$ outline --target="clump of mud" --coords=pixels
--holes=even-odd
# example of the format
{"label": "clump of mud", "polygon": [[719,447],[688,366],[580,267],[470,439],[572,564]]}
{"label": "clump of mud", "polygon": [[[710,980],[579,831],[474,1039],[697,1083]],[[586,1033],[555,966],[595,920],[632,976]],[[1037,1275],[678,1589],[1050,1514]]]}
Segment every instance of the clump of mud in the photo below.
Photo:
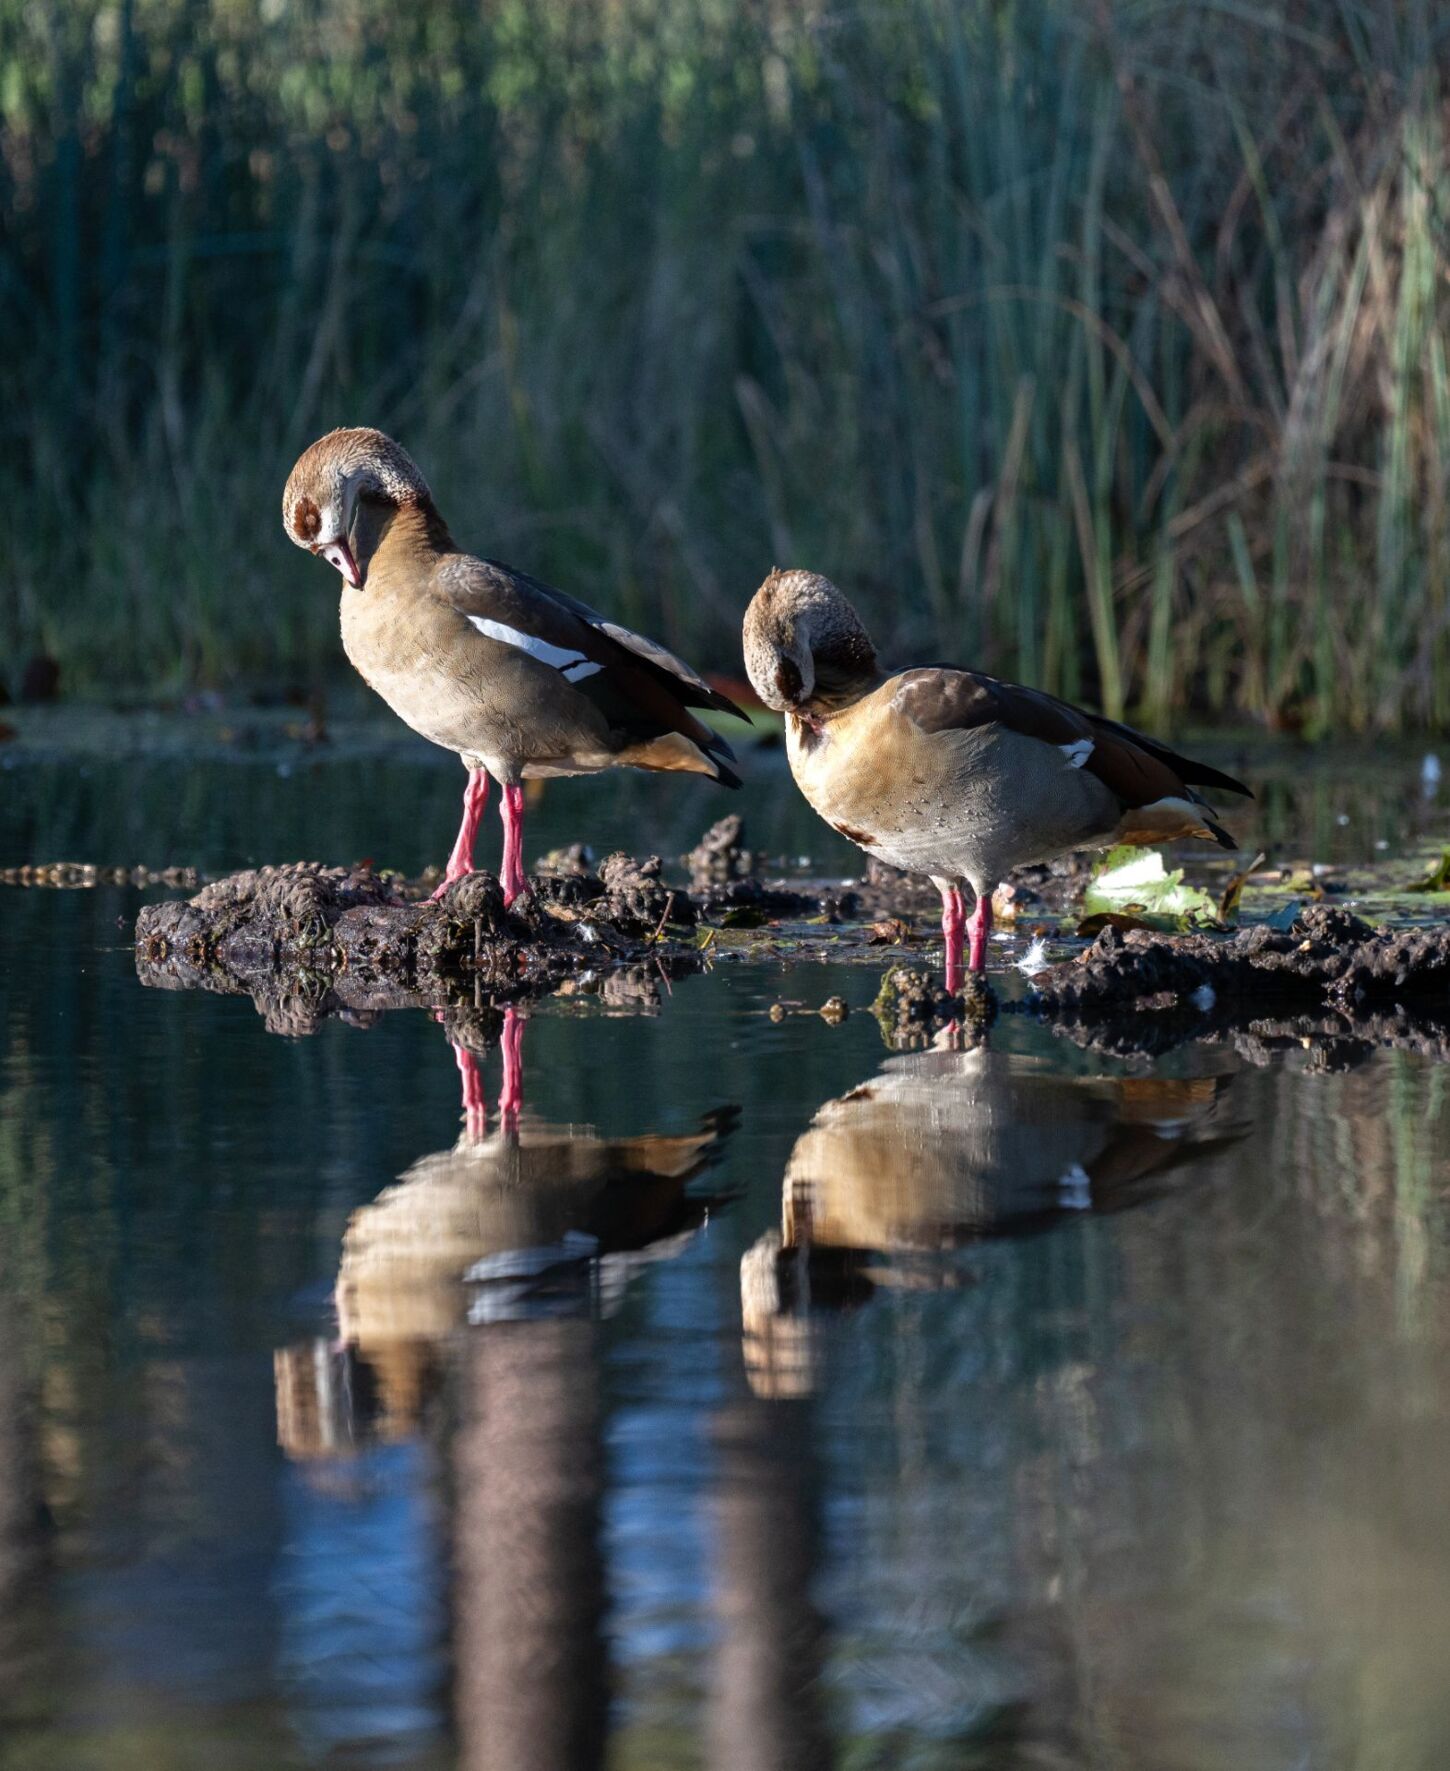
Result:
{"label": "clump of mud", "polygon": [[712,825],[682,861],[689,873],[691,894],[702,917],[724,917],[735,911],[735,926],[749,926],[774,918],[855,915],[858,909],[856,897],[833,888],[811,889],[761,877],[764,857],[745,845],[745,824],[740,814],[729,814]]}
{"label": "clump of mud", "polygon": [[1405,1049],[1442,1061],[1450,1058],[1450,926],[1376,929],[1341,908],[1311,905],[1285,930],[1262,925],[1225,937],[1104,930],[1083,956],[1037,975],[1033,992],[1017,1007],[1052,1020],[1055,1030],[1085,1047],[1118,1055],[1159,1054],[1191,1040],[1227,1041],[1250,1063],[1267,1064],[1286,1051],[1311,1049],[1317,1068],[1346,1069],[1380,1048]]}
{"label": "clump of mud", "polygon": [[1444,1005],[1450,998],[1450,926],[1376,930],[1343,909],[1317,905],[1306,908],[1287,930],[1261,925],[1225,938],[1199,934],[1166,935],[1144,930],[1105,929],[1082,957],[1037,975],[1032,1001],[1040,1010],[1084,1016],[1122,1012],[1127,1005],[1154,1006],[1207,992],[1215,999],[1286,1001],[1329,1005],[1353,1011],[1378,1006]]}
{"label": "clump of mud", "polygon": [[698,958],[677,936],[695,921],[688,894],[670,892],[661,879],[659,863],[614,855],[599,872],[548,878],[510,912],[494,875],[479,871],[456,883],[438,900],[407,900],[398,881],[365,867],[330,868],[307,862],[248,870],[212,883],[188,900],[147,905],[139,914],[136,932],[136,963],[143,982],[161,987],[251,994],[273,1030],[304,1035],[333,1013],[357,1020],[391,1007],[516,998],[550,992],[590,971],[606,956],[612,964],[648,958],[653,968],[698,964]]}
{"label": "clump of mud", "polygon": [[691,891],[703,893],[751,876],[756,870],[757,857],[745,845],[745,820],[738,814],[729,814],[710,827],[691,851],[681,858],[688,871]]}

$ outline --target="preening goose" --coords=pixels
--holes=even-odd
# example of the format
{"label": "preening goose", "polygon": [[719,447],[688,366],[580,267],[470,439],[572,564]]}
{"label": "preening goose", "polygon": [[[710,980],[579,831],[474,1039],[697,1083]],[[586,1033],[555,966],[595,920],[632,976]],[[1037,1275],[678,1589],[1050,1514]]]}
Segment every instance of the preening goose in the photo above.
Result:
{"label": "preening goose", "polygon": [[283,524],[291,541],[330,562],[342,576],[341,631],[347,657],[367,682],[408,725],[432,742],[457,752],[469,771],[462,821],[437,897],[472,870],[474,838],[492,777],[502,787],[505,836],[501,882],[509,904],[529,887],[522,865],[523,779],[593,773],[615,766],[704,774],[733,788],[740,785],[728,744],[690,710],[707,709],[745,716],[663,646],[622,626],[568,595],[505,565],[464,552],[454,541],[416,464],[398,444],[375,429],[335,429],[305,450],[288,477],[283,500]]}
{"label": "preening goose", "polygon": [[1053,696],[970,670],[935,665],[890,673],[880,667],[874,646],[851,605],[834,585],[814,572],[773,571],[753,598],[744,621],[744,657],[749,678],[763,703],[787,715],[787,750],[794,778],[812,807],[846,838],[890,865],[930,875],[942,896],[948,989],[958,989],[965,914],[959,882],[969,882],[977,898],[970,924],[970,969],[984,970],[993,890],[1012,869],[1076,849],[1194,837],[1235,848],[1198,787],[1249,794],[1241,783],[1119,723],[1079,710]]}

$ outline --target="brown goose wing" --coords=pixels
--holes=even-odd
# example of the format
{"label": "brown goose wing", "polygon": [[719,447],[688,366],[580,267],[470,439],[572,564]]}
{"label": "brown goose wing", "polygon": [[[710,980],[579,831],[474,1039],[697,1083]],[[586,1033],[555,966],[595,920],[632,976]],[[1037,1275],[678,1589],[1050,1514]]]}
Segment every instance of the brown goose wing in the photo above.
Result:
{"label": "brown goose wing", "polygon": [[521,571],[490,559],[470,560],[470,566],[481,569],[481,577],[491,594],[499,596],[518,616],[547,624],[558,618],[555,611],[570,617],[626,655],[634,666],[661,680],[663,686],[687,707],[707,708],[732,715],[748,723],[747,717],[734,702],[710,687],[690,666],[658,642],[609,619],[580,600]]}
{"label": "brown goose wing", "polygon": [[[903,673],[896,699],[903,712],[923,731],[932,732],[996,725],[1061,749],[1070,764],[1092,775],[1115,795],[1126,814],[1171,803],[1211,810],[1193,784],[1211,785],[1247,795],[1249,790],[1233,778],[1184,757],[1124,725],[1083,711],[1049,694],[972,671],[935,667]],[[1234,840],[1207,816],[1198,820],[1223,847],[1236,848]],[[1155,839],[1150,819],[1139,834],[1146,840]]]}
{"label": "brown goose wing", "polygon": [[689,710],[706,706],[743,715],[661,646],[610,622],[560,591],[497,562],[456,554],[441,564],[434,578],[436,592],[485,637],[509,646],[557,672],[562,681],[592,704],[612,731],[635,747],[671,733],[684,737],[710,758],[724,783],[737,787],[740,781],[726,765],[734,758],[728,743]]}

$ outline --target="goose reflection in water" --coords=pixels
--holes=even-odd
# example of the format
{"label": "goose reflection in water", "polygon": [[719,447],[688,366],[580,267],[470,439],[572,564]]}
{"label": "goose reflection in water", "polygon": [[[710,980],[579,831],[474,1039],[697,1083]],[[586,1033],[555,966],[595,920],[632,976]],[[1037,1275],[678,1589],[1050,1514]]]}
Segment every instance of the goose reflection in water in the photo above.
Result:
{"label": "goose reflection in water", "polygon": [[353,1212],[344,1235],[335,1295],[339,1335],[282,1350],[275,1355],[280,1441],[292,1457],[335,1456],[367,1437],[394,1439],[414,1433],[436,1382],[444,1338],[467,1325],[612,1310],[639,1264],[676,1254],[705,1220],[711,1203],[689,1184],[717,1159],[739,1113],[722,1106],[685,1134],[608,1138],[587,1126],[549,1122],[523,1109],[522,1018],[509,1008],[498,1039],[503,1067],[495,1118],[488,1113],[480,1054],[460,1037],[449,1038],[462,1081],[463,1131],[453,1147],[422,1156],[373,1201]]}
{"label": "goose reflection in water", "polygon": [[[365,1442],[424,1434],[450,1472],[440,1486],[441,1564],[449,1568],[452,1711],[462,1771],[592,1771],[603,1764],[608,1742],[609,1663],[604,1627],[606,1573],[600,1541],[605,1469],[599,1315],[611,1309],[636,1263],[674,1253],[704,1219],[708,1206],[688,1186],[717,1156],[737,1116],[733,1107],[716,1111],[688,1134],[608,1138],[587,1127],[550,1123],[523,1109],[521,1021],[510,1013],[501,1032],[503,1073],[496,1119],[489,1118],[479,1059],[454,1025],[452,1042],[463,1085],[463,1132],[455,1146],[420,1158],[346,1226],[336,1292],[339,1335],[276,1355],[279,1428],[285,1450],[316,1468]],[[309,1596],[309,1617],[354,1610]],[[388,1607],[366,1613],[381,1631]]]}
{"label": "goose reflection in water", "polygon": [[891,1058],[872,1079],[821,1107],[792,1150],[784,1176],[781,1229],[768,1232],[744,1255],[741,1270],[746,1362],[760,1394],[801,1394],[813,1387],[809,1309],[862,1303],[880,1286],[947,1287],[963,1282],[961,1267],[924,1258],[989,1238],[1036,1232],[1077,1213],[1119,1211],[1157,1196],[1194,1160],[1244,1134],[1220,1121],[1220,1104],[1230,1076],[1066,1075],[1039,1057],[987,1048],[955,1049],[944,1034],[935,1050]]}

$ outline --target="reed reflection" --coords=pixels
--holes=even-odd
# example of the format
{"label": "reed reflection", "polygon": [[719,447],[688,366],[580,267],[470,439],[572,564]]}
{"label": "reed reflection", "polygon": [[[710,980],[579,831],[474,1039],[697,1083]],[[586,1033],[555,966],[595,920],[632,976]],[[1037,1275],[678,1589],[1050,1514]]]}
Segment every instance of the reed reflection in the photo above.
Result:
{"label": "reed reflection", "polygon": [[0,1259],[0,1713],[9,1718],[26,1714],[34,1703],[34,1618],[25,1602],[33,1598],[35,1578],[43,1564],[46,1539],[36,1436],[36,1400],[27,1371],[19,1305],[5,1287],[4,1262]]}
{"label": "reed reflection", "polygon": [[609,1666],[602,1628],[605,1576],[599,1538],[603,1472],[602,1413],[596,1324],[587,1317],[504,1321],[469,1337],[463,1355],[460,1422],[454,1439],[455,1713],[463,1771],[591,1771],[605,1760]]}
{"label": "reed reflection", "polygon": [[827,1627],[812,1594],[821,1554],[820,1483],[816,1454],[816,1430],[806,1401],[770,1403],[746,1392],[733,1397],[713,1417],[711,1434],[715,1455],[710,1511],[714,1549],[710,1590],[718,1631],[711,1672],[706,1733],[711,1771],[816,1771],[834,1762],[822,1702],[822,1680],[828,1649]]}
{"label": "reed reflection", "polygon": [[880,1286],[945,1288],[962,1282],[958,1266],[922,1259],[986,1238],[1032,1233],[1082,1212],[1114,1212],[1145,1202],[1173,1184],[1195,1160],[1243,1133],[1222,1126],[1219,1101],[1230,1078],[1225,1074],[1187,1077],[1065,1074],[1040,1057],[979,1046],[963,1049],[949,1032],[929,1051],[890,1058],[873,1078],[821,1107],[792,1150],[784,1175],[781,1228],[762,1237],[741,1261],[745,1362],[760,1393],[779,1397],[808,1392],[814,1381],[809,1309],[860,1305]]}

